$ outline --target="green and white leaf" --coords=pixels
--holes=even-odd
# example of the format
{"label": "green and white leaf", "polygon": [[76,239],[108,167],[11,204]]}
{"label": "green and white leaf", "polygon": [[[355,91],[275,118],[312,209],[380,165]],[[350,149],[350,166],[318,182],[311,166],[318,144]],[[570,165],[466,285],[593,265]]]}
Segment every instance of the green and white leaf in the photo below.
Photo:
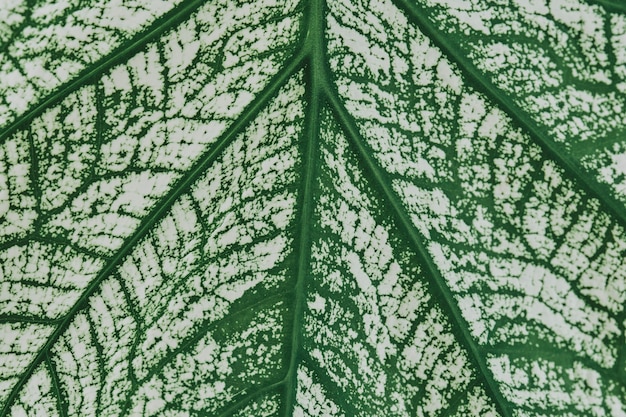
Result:
{"label": "green and white leaf", "polygon": [[612,1],[372,0],[254,1],[221,0],[52,2],[29,0],[0,4],[0,360],[0,416],[626,416],[626,156],[626,54],[626,7]]}

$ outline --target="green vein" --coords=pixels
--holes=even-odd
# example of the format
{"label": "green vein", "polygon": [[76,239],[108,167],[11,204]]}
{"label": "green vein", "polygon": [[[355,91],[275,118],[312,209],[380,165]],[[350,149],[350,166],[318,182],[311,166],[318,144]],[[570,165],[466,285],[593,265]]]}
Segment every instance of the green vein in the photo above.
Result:
{"label": "green vein", "polygon": [[248,404],[253,400],[279,387],[285,383],[285,378],[265,386],[258,389],[246,395],[239,399],[229,406],[221,411],[217,416],[220,417],[224,417],[232,415],[244,406]]}
{"label": "green vein", "polygon": [[302,347],[302,323],[306,298],[306,281],[310,274],[311,244],[310,231],[314,208],[313,193],[316,171],[318,146],[317,145],[320,127],[319,115],[320,111],[320,84],[325,77],[320,72],[320,65],[324,55],[324,48],[322,43],[324,18],[323,13],[324,7],[323,0],[314,0],[309,5],[308,11],[309,15],[306,25],[305,49],[307,53],[307,69],[306,74],[308,91],[306,96],[309,100],[304,127],[303,162],[302,192],[299,203],[300,207],[298,218],[300,225],[296,258],[297,258],[293,326],[293,330],[288,368],[285,378],[285,400],[283,404],[283,412],[285,416],[291,415],[296,401],[298,361]]}
{"label": "green vein", "polygon": [[407,234],[410,241],[416,250],[418,258],[429,274],[425,274],[431,284],[431,290],[437,299],[441,301],[440,306],[450,319],[454,334],[460,335],[460,342],[466,348],[471,362],[476,366],[478,373],[485,381],[487,394],[491,397],[498,411],[505,417],[512,417],[508,404],[503,397],[489,370],[480,348],[474,340],[450,290],[428,253],[417,230],[403,207],[401,202],[393,190],[385,174],[371,155],[371,151],[361,136],[354,120],[339,99],[334,91],[327,89],[325,94],[334,112],[339,123],[356,149],[374,183],[378,185],[385,203],[391,207],[390,213],[397,219],[398,223]]}
{"label": "green vein", "polygon": [[12,389],[4,405],[0,416],[8,416],[12,405],[24,385],[61,335],[68,327],[76,313],[87,305],[90,297],[98,288],[101,282],[112,274],[116,268],[127,255],[131,253],[135,246],[167,212],[180,196],[188,191],[189,187],[194,183],[219,156],[222,152],[247,124],[251,122],[278,90],[301,66],[303,59],[302,53],[292,58],[282,70],[272,78],[267,86],[244,111],[240,117],[226,130],[214,145],[167,194],[144,219],[138,228],[125,242],[122,246],[109,260],[98,275],[85,290],[48,339]]}
{"label": "green vein", "polygon": [[616,358],[616,362],[613,368],[617,375],[617,378],[625,384],[626,384],[626,350],[623,348],[626,343],[625,338],[625,334],[622,328],[622,332],[618,340],[618,353]]}
{"label": "green vein", "polygon": [[158,18],[145,30],[136,35],[107,55],[85,69],[74,78],[59,87],[32,107],[26,112],[9,124],[5,128],[0,134],[0,143],[4,142],[7,138],[30,122],[48,108],[57,103],[82,86],[89,83],[114,66],[126,60],[139,51],[148,43],[156,39],[173,27],[186,19],[199,7],[206,1],[202,0],[184,0],[180,5]]}
{"label": "green vein", "polygon": [[96,406],[96,410],[100,411],[104,405],[102,401],[102,387],[104,386],[106,375],[106,371],[104,363],[104,349],[98,337],[96,326],[90,314],[85,314],[85,317],[88,324],[88,329],[92,344],[95,348],[96,352],[96,358],[100,389],[97,390],[95,401]]}
{"label": "green vein", "polygon": [[626,228],[626,210],[623,203],[615,198],[610,187],[587,176],[580,165],[562,152],[561,147],[554,142],[530,117],[527,113],[497,87],[466,57],[457,49],[458,45],[447,36],[425,17],[427,12],[419,6],[406,0],[392,0],[395,5],[405,12],[412,21],[452,62],[456,64],[463,74],[469,80],[472,87],[486,95],[511,117],[515,124],[523,129],[546,153],[550,157],[556,161],[569,176],[573,180],[589,195],[599,200],[606,211],[615,217],[619,224]]}
{"label": "green vein", "polygon": [[29,127],[27,130],[27,135],[29,151],[30,161],[29,174],[29,178],[31,182],[31,189],[36,201],[37,210],[40,211],[41,209],[41,201],[42,193],[38,179],[39,175],[39,159],[37,155],[36,148],[33,137],[31,128]]}
{"label": "green vein", "polygon": [[0,314],[0,323],[28,323],[49,325],[58,323],[62,320],[58,319],[52,319],[45,317],[27,316],[16,314]]}
{"label": "green vein", "polygon": [[63,392],[61,386],[56,368],[53,363],[48,354],[46,354],[45,358],[46,366],[50,374],[51,379],[52,383],[52,387],[56,397],[57,401],[57,405],[60,417],[68,417],[67,402],[64,398]]}
{"label": "green vein", "polygon": [[622,2],[618,2],[611,0],[593,0],[594,3],[598,4],[607,10],[611,12],[626,13],[626,3]]}

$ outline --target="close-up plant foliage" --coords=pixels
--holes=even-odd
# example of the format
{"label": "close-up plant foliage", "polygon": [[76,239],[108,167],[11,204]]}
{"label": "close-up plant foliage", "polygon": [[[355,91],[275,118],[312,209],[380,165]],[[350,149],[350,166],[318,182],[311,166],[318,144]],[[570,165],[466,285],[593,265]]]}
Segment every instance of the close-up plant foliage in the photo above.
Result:
{"label": "close-up plant foliage", "polygon": [[83,0],[9,0],[0,3],[0,416],[626,416],[626,5],[614,0]]}

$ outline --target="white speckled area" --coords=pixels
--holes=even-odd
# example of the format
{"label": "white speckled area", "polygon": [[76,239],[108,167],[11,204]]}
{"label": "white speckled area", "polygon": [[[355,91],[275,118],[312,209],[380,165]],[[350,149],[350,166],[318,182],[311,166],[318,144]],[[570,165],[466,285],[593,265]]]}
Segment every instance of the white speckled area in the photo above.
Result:
{"label": "white speckled area", "polygon": [[0,417],[219,416],[473,417],[626,416],[626,149],[624,108],[626,89],[626,7],[615,0],[342,0],[280,1],[10,0],[0,4]]}

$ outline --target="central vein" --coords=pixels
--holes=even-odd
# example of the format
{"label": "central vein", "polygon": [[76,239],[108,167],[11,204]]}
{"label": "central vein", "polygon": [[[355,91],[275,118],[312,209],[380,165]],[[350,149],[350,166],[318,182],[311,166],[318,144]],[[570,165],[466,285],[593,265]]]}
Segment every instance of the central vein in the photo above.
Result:
{"label": "central vein", "polygon": [[293,334],[291,342],[288,370],[285,379],[285,390],[284,415],[291,415],[296,402],[297,378],[297,370],[302,348],[302,328],[306,295],[307,280],[310,276],[311,250],[311,242],[310,231],[313,220],[314,202],[313,194],[317,163],[318,140],[320,128],[319,118],[320,110],[320,98],[326,78],[324,68],[325,45],[324,40],[324,0],[314,0],[309,3],[306,31],[305,47],[307,52],[307,64],[305,78],[307,87],[308,105],[306,113],[302,150],[303,150],[302,187],[299,201],[300,209],[297,217],[300,223],[297,247],[297,261],[293,325]]}

